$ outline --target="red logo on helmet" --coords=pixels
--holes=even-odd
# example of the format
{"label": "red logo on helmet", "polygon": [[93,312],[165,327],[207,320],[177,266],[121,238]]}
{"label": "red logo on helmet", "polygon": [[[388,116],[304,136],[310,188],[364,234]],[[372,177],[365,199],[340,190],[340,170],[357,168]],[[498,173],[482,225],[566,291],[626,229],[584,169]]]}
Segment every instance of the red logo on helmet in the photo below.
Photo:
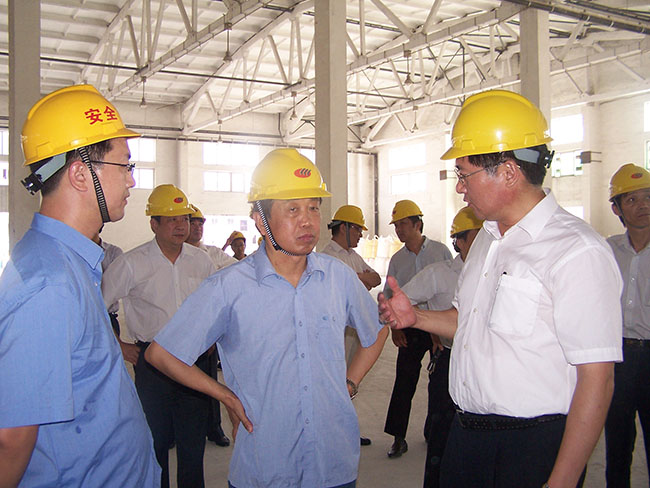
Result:
{"label": "red logo on helmet", "polygon": [[301,178],[306,178],[310,177],[311,173],[311,170],[307,168],[300,168],[296,170],[295,169],[294,174],[295,176]]}
{"label": "red logo on helmet", "polygon": [[633,179],[638,179],[643,177],[642,173],[635,173],[631,175],[632,180]]}
{"label": "red logo on helmet", "polygon": [[174,203],[175,203],[179,204],[183,202],[183,198],[181,197],[177,197],[174,199]]}

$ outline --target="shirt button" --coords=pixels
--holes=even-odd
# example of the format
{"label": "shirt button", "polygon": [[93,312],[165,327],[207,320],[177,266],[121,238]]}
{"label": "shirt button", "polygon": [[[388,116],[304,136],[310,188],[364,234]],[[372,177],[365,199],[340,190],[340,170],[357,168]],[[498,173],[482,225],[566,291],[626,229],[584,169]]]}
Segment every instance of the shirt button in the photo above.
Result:
{"label": "shirt button", "polygon": [[633,300],[628,300],[628,304],[630,304],[630,306],[633,302]]}
{"label": "shirt button", "polygon": [[464,380],[463,382],[463,386],[467,387],[467,384]]}
{"label": "shirt button", "polygon": [[305,356],[305,354],[303,353],[301,353],[301,358],[304,358]]}
{"label": "shirt button", "polygon": [[488,275],[487,271],[484,275],[484,277],[487,277]]}
{"label": "shirt button", "polygon": [[307,417],[307,419],[305,419],[305,423],[308,424],[310,423],[310,421]]}
{"label": "shirt button", "polygon": [[473,311],[473,313],[477,313],[478,309],[477,311],[477,308],[474,308]]}
{"label": "shirt button", "polygon": [[308,386],[304,386],[304,391],[307,391],[308,390]]}
{"label": "shirt button", "polygon": [[462,347],[466,350],[468,349],[468,346],[466,344]]}
{"label": "shirt button", "polygon": [[299,326],[302,327],[303,323],[302,325],[302,321],[299,321]]}

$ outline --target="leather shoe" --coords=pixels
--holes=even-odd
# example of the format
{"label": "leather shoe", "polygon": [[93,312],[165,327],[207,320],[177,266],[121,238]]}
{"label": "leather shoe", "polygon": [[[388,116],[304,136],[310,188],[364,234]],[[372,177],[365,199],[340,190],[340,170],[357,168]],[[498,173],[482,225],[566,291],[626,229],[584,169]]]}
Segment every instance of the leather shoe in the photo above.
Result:
{"label": "leather shoe", "polygon": [[367,446],[371,444],[371,440],[368,438],[364,437],[360,437],[360,445],[363,446]]}
{"label": "leather shoe", "polygon": [[230,445],[230,441],[221,428],[220,428],[212,435],[207,436],[208,440],[213,442],[217,445],[223,447],[227,447]]}
{"label": "leather shoe", "polygon": [[389,458],[396,458],[401,456],[408,451],[408,447],[407,443],[404,439],[399,437],[395,437],[395,440],[387,454]]}

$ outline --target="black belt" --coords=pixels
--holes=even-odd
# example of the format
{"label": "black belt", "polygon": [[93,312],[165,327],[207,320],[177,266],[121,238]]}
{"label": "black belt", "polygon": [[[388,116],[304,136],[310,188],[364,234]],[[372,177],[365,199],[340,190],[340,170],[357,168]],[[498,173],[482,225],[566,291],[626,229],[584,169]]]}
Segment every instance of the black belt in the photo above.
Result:
{"label": "black belt", "polygon": [[484,415],[465,412],[457,410],[458,417],[461,427],[468,430],[488,431],[507,430],[523,429],[537,426],[544,423],[560,420],[566,418],[566,415],[560,414],[552,414],[529,418],[515,417],[492,414]]}
{"label": "black belt", "polygon": [[631,338],[623,338],[623,341],[624,345],[650,348],[650,340],[639,339]]}

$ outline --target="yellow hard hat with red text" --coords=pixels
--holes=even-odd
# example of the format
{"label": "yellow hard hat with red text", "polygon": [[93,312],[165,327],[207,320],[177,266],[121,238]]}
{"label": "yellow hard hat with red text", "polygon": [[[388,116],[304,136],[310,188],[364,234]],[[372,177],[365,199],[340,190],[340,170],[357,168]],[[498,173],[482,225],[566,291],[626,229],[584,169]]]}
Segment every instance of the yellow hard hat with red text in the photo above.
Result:
{"label": "yellow hard hat with red text", "polygon": [[248,198],[248,203],[269,199],[283,200],[330,197],[331,193],[327,191],[326,186],[318,169],[308,158],[299,153],[296,149],[288,148],[274,150],[267,154],[254,170],[251,178],[250,191]]}
{"label": "yellow hard hat with red text", "polygon": [[632,163],[627,163],[620,167],[614,174],[611,179],[609,188],[610,196],[609,200],[611,201],[616,197],[620,195],[641,189],[650,188],[650,172],[643,168]]}
{"label": "yellow hard hat with red text", "polygon": [[69,151],[110,139],[122,137],[128,138],[139,137],[141,135],[126,128],[115,106],[105,98],[92,85],[74,85],[57,90],[40,99],[30,110],[22,129],[21,139],[26,166]]}
{"label": "yellow hard hat with red text", "polygon": [[146,211],[146,216],[163,216],[170,217],[184,215],[191,215],[196,210],[189,203],[185,194],[173,184],[164,184],[156,187],[149,196]]}

